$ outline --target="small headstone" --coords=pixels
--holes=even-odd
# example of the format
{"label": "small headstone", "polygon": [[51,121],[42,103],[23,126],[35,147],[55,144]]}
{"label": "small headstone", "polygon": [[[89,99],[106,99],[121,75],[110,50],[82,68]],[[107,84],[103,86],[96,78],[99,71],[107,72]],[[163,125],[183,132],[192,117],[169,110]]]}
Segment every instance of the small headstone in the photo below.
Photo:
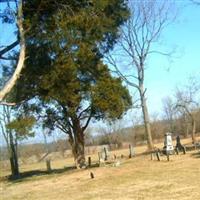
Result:
{"label": "small headstone", "polygon": [[179,154],[179,149],[177,148],[175,148],[175,151],[178,156]]}
{"label": "small headstone", "polygon": [[133,146],[129,144],[129,158],[132,158],[134,155],[134,151]]}
{"label": "small headstone", "polygon": [[105,146],[100,150],[102,151],[98,153],[99,155],[99,160],[100,158],[103,159],[105,161],[107,161],[109,156],[109,153],[108,148],[109,147]]}
{"label": "small headstone", "polygon": [[108,159],[108,150],[105,146],[104,149],[104,153],[105,157],[104,155],[104,160],[107,161]]}
{"label": "small headstone", "polygon": [[51,172],[51,160],[50,159],[46,159],[46,163],[47,171],[50,172]]}
{"label": "small headstone", "polygon": [[86,169],[87,168],[86,164],[83,164],[83,166],[82,164],[80,168],[82,169]]}
{"label": "small headstone", "polygon": [[121,166],[119,165],[121,164],[119,160],[115,160],[117,161],[112,165],[115,167]]}
{"label": "small headstone", "polygon": [[183,151],[183,154],[187,153],[186,152],[186,150],[185,148],[181,143],[179,134],[176,138],[176,145],[175,149],[177,153],[177,155],[179,151]]}
{"label": "small headstone", "polygon": [[183,154],[186,154],[186,149],[184,145],[183,148]]}
{"label": "small headstone", "polygon": [[160,155],[159,151],[156,151],[156,156],[158,161],[160,161]]}
{"label": "small headstone", "polygon": [[102,159],[102,155],[101,152],[98,152],[99,163],[99,167],[105,164],[105,161],[103,157]]}
{"label": "small headstone", "polygon": [[94,177],[94,175],[91,171],[90,174],[91,179],[95,178]]}
{"label": "small headstone", "polygon": [[91,157],[88,157],[88,167],[91,167]]}

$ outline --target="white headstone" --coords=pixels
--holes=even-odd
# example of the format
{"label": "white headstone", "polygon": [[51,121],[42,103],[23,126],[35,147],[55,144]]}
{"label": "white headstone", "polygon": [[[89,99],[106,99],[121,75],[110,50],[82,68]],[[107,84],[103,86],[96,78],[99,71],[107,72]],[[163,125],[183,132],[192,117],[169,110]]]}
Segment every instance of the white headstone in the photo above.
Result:
{"label": "white headstone", "polygon": [[167,152],[168,150],[169,152],[174,150],[172,140],[172,133],[167,133],[165,135],[164,144],[164,148]]}

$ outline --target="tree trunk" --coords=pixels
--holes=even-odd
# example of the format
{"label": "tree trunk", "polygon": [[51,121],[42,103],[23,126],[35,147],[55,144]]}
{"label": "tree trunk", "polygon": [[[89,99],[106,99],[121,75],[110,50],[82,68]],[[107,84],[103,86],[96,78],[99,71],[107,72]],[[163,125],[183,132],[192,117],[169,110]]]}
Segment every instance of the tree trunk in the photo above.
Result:
{"label": "tree trunk", "polygon": [[85,165],[85,157],[84,146],[84,142],[81,141],[77,139],[75,139],[74,143],[70,145],[72,145],[72,151],[74,158],[76,167],[79,169],[79,168],[83,168]]}
{"label": "tree trunk", "polygon": [[170,117],[170,132],[173,133],[175,129],[173,117],[171,115]]}
{"label": "tree trunk", "polygon": [[145,128],[145,132],[147,136],[148,147],[150,150],[153,149],[154,146],[153,143],[151,131],[149,116],[147,107],[146,102],[143,86],[143,84],[140,84],[140,91],[139,91],[140,93],[141,103],[143,115],[143,117]]}
{"label": "tree trunk", "polygon": [[84,146],[85,148],[84,134],[82,128],[80,126],[80,121],[78,119],[74,119],[76,120],[73,120],[73,138],[71,135],[70,139],[70,143],[72,147],[72,151],[74,158],[76,167],[78,168],[82,168],[86,166],[85,162],[85,151]]}
{"label": "tree trunk", "polygon": [[189,132],[189,123],[186,123],[186,132],[185,137],[188,138]]}
{"label": "tree trunk", "polygon": [[14,178],[19,178],[20,175],[19,170],[18,160],[17,147],[14,143],[13,139],[14,139],[11,132],[9,133],[10,139],[10,161],[12,176]]}
{"label": "tree trunk", "polygon": [[192,143],[194,144],[196,141],[195,132],[196,134],[196,123],[194,119],[192,119]]}

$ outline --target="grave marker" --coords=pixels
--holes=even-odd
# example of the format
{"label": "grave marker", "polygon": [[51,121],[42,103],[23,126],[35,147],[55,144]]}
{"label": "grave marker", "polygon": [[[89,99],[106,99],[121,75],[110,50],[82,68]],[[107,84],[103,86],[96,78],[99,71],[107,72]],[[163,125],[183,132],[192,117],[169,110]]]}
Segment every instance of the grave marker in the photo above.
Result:
{"label": "grave marker", "polygon": [[129,158],[132,158],[134,155],[134,150],[132,145],[130,143],[129,146]]}
{"label": "grave marker", "polygon": [[186,150],[184,146],[182,145],[180,139],[180,138],[179,134],[176,138],[176,145],[175,149],[177,154],[179,154],[179,151],[182,150],[184,155],[185,153],[186,155]]}
{"label": "grave marker", "polygon": [[51,160],[50,159],[46,159],[46,163],[47,171],[50,172],[51,172],[52,168],[51,170]]}

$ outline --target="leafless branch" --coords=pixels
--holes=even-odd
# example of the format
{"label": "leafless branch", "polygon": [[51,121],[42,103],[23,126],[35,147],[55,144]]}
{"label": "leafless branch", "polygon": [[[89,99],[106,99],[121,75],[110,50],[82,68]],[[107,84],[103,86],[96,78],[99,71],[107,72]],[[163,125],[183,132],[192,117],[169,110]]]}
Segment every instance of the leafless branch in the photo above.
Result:
{"label": "leafless branch", "polygon": [[9,45],[4,48],[5,49],[0,50],[0,59],[2,59],[2,56],[6,53],[11,50],[19,44],[19,40],[16,40],[16,41]]}
{"label": "leafless branch", "polygon": [[0,102],[0,105],[13,106],[17,105],[15,104],[17,103],[12,102],[14,103],[8,102]]}

